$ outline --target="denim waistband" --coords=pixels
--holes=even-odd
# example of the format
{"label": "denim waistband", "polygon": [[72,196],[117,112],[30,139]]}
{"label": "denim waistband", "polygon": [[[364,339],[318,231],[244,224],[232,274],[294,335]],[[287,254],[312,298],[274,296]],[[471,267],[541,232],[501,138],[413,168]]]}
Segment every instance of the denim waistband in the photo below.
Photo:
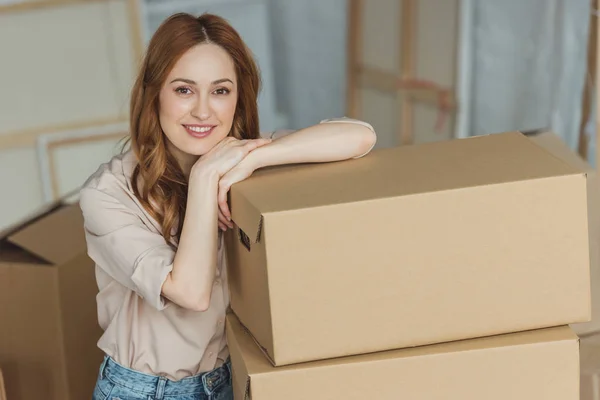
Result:
{"label": "denim waistband", "polygon": [[209,396],[223,384],[228,382],[231,376],[231,368],[229,359],[221,366],[211,371],[201,374],[174,381],[162,376],[155,376],[133,370],[122,366],[106,355],[100,370],[101,376],[106,378],[115,384],[122,386],[134,391],[159,398],[166,396],[183,395],[203,392]]}

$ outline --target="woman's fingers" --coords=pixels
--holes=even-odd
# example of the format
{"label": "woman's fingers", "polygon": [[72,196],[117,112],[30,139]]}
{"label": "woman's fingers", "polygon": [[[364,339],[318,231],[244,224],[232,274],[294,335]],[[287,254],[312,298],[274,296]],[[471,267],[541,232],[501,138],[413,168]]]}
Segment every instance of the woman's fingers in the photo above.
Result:
{"label": "woman's fingers", "polygon": [[250,151],[267,144],[271,143],[272,140],[271,139],[263,138],[259,138],[261,139],[257,139],[253,140],[246,144],[246,147],[250,149]]}
{"label": "woman's fingers", "polygon": [[273,140],[266,138],[260,138],[258,139],[246,139],[240,140],[235,143],[234,144],[238,146],[243,146],[246,151],[249,152],[255,149],[271,142]]}
{"label": "woman's fingers", "polygon": [[226,230],[227,227],[232,228],[233,228],[233,226],[231,222],[227,220],[227,218],[223,214],[219,208],[218,213],[218,219],[219,225],[222,230]]}
{"label": "woman's fingers", "polygon": [[217,201],[218,201],[219,212],[226,220],[227,225],[231,228],[233,228],[233,225],[230,219],[231,217],[230,212],[227,201],[227,195],[229,190],[229,186],[222,181],[219,186],[218,197]]}

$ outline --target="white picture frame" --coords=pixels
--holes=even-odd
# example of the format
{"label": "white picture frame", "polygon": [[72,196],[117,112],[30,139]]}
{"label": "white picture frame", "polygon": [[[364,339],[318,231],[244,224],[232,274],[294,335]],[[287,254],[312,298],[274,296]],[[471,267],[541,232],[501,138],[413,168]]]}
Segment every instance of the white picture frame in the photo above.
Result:
{"label": "white picture frame", "polygon": [[[63,197],[64,193],[60,192],[59,177],[56,165],[56,156],[55,152],[58,148],[80,144],[106,141],[115,144],[128,136],[128,122],[117,123],[60,132],[56,132],[39,135],[36,143],[39,171],[41,181],[43,197],[45,202],[51,202]],[[98,167],[100,162],[109,161],[106,157],[101,159],[90,160],[85,166],[86,171],[92,171]],[[74,187],[66,191],[72,192],[78,188]],[[83,179],[79,182],[83,185]]]}

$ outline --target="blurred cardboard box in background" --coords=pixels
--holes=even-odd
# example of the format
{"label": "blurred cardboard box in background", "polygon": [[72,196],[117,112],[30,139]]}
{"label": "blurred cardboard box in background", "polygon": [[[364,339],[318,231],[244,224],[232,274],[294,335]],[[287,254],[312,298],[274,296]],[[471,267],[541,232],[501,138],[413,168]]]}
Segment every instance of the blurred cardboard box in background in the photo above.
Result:
{"label": "blurred cardboard box in background", "polygon": [[95,280],[94,263],[87,257],[81,212],[78,206],[57,202],[35,213],[25,220],[0,234],[0,305],[0,319],[2,327],[0,331],[0,367],[3,371],[8,399],[29,400],[49,399],[56,400],[79,400],[91,397],[100,364],[103,356],[96,344],[101,334],[98,324],[95,297],[98,291]]}
{"label": "blurred cardboard box in background", "polygon": [[581,400],[600,400],[600,333],[597,333],[581,338],[580,356],[581,358]]}

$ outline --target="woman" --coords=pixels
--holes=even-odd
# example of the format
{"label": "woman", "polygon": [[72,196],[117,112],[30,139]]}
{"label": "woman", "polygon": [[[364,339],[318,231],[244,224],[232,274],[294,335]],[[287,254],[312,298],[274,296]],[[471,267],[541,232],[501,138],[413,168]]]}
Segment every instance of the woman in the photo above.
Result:
{"label": "woman", "polygon": [[130,150],[102,165],[87,181],[81,191],[80,204],[84,215],[88,254],[96,263],[98,319],[104,333],[97,344],[107,356],[101,366],[94,394],[95,400],[114,399],[232,399],[230,364],[224,330],[224,319],[228,302],[226,271],[224,266],[222,232],[233,227],[226,197],[230,186],[247,178],[258,168],[289,163],[334,161],[359,157],[370,151],[376,139],[370,124],[345,118],[324,121],[320,124],[284,135],[277,132],[267,138],[260,138],[257,108],[257,98],[260,80],[258,71],[249,51],[235,30],[222,18],[207,13],[197,18],[187,14],[177,14],[164,21],[152,38],[132,92],[130,115]]}

